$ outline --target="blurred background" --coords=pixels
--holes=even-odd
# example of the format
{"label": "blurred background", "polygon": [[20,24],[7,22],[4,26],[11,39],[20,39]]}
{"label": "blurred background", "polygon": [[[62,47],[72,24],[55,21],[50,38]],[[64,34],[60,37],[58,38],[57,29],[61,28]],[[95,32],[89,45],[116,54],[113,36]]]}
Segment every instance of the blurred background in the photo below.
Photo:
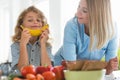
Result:
{"label": "blurred background", "polygon": [[[52,39],[52,44],[53,48],[52,53],[55,54],[55,52],[59,49],[62,44],[63,40],[63,32],[65,25],[65,24],[70,18],[74,17],[78,4],[80,0],[0,0],[0,64],[5,62],[7,61],[11,62],[10,52],[10,48],[11,42],[12,44],[11,38],[14,32],[14,30],[16,23],[18,17],[21,12],[28,7],[32,5],[33,5],[40,9],[45,15],[47,19],[50,26],[50,30]],[[120,30],[119,26],[120,24],[120,11],[119,9],[120,5],[120,0],[111,0],[112,4],[112,7],[113,17],[118,26],[118,32],[120,32],[119,30]]]}

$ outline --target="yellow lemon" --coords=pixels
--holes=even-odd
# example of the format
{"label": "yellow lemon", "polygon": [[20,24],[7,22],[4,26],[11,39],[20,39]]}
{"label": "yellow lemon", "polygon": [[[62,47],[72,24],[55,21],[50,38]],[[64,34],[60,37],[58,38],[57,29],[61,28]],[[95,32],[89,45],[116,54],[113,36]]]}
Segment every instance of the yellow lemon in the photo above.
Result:
{"label": "yellow lemon", "polygon": [[[47,29],[49,25],[48,24],[44,25],[41,29],[35,29],[35,30],[27,28],[32,36],[37,36],[41,35],[42,31],[46,30]],[[21,28],[24,29],[25,27],[24,28],[21,24]]]}

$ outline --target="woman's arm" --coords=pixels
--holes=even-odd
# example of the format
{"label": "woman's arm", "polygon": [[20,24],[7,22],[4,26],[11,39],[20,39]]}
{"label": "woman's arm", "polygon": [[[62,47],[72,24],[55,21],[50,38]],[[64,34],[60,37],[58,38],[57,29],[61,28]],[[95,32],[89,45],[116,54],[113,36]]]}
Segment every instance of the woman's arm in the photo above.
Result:
{"label": "woman's arm", "polygon": [[65,27],[64,34],[64,38],[63,47],[63,51],[62,55],[65,60],[72,61],[76,60],[76,55],[77,57],[76,52],[76,48],[77,44],[76,46],[77,38],[77,31],[78,33],[77,27],[73,21],[74,20],[70,20],[66,25]]}
{"label": "woman's arm", "polygon": [[115,36],[109,41],[107,48],[105,57],[107,62],[108,62],[108,64],[106,68],[107,71],[106,74],[109,74],[113,71],[118,69],[118,57],[117,59],[118,45],[119,43],[118,38],[119,37]]}

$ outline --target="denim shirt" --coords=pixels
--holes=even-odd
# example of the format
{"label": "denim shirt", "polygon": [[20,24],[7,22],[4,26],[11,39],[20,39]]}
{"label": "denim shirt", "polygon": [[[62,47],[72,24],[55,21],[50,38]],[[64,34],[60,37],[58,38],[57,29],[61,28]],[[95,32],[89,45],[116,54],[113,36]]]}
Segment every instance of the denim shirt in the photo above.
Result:
{"label": "denim shirt", "polygon": [[101,60],[102,57],[105,56],[105,60],[108,61],[112,58],[116,57],[117,55],[118,43],[118,39],[116,35],[110,40],[109,39],[107,43],[106,41],[106,44],[100,49],[95,49],[92,51],[89,50],[90,41],[90,37],[86,34],[84,28],[84,24],[80,24],[77,22],[77,18],[75,17],[73,18],[67,22],[66,27],[65,25],[64,36],[64,40],[63,45],[57,52],[54,57],[54,65],[59,65],[61,64],[61,60],[65,59],[63,60],[73,61],[78,59],[85,60]]}
{"label": "denim shirt", "polygon": [[[39,66],[40,64],[40,48],[41,48],[39,43],[37,40],[33,45],[29,43],[27,45],[28,56],[29,60],[29,64],[31,64],[35,66]],[[18,42],[16,42],[12,44],[11,47],[12,61],[12,67],[13,67],[17,66],[15,65],[18,64],[19,57],[20,53],[20,48],[19,44],[21,43]],[[47,46],[48,57],[49,56],[51,60],[52,61],[53,61],[53,57],[51,53],[51,46]]]}

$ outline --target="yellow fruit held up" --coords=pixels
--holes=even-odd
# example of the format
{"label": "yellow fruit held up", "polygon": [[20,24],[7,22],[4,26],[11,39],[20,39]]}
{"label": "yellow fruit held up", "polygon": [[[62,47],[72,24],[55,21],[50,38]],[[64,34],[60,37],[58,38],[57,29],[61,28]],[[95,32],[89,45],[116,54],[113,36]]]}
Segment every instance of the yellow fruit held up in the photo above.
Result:
{"label": "yellow fruit held up", "polygon": [[[47,28],[48,30],[49,25],[47,24],[45,25],[40,29],[35,29],[35,30],[27,28],[32,36],[37,36],[41,35],[42,31],[46,30]],[[21,25],[22,26],[20,26],[23,30],[25,27]]]}

